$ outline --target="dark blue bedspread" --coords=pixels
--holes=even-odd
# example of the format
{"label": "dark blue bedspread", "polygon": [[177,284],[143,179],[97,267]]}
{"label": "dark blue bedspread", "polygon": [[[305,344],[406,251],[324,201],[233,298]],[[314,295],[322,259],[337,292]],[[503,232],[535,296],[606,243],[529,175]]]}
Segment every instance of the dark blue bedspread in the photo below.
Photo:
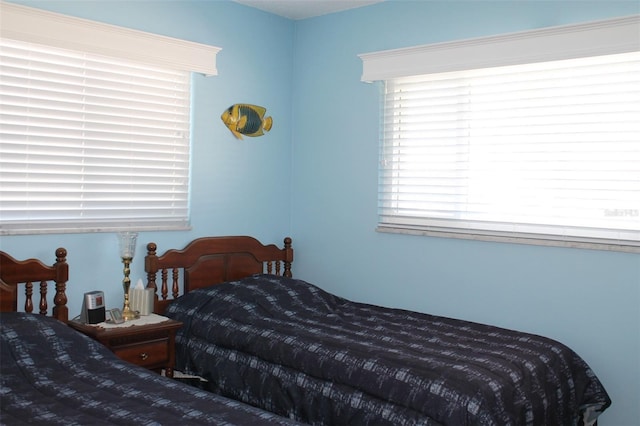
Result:
{"label": "dark blue bedspread", "polygon": [[573,425],[592,423],[611,403],[607,393],[588,365],[569,348],[548,338],[471,322],[352,302],[328,293],[304,281],[266,275],[260,275],[191,292],[170,305],[167,315],[186,324],[177,334],[177,369],[202,376],[209,380],[211,390],[283,415],[314,424],[467,425]]}
{"label": "dark blue bedspread", "polygon": [[35,424],[72,426],[105,425],[290,425],[292,421],[238,402],[189,386],[120,360],[105,347],[56,320],[36,314],[14,313],[1,313],[0,370],[0,424],[7,425]]}

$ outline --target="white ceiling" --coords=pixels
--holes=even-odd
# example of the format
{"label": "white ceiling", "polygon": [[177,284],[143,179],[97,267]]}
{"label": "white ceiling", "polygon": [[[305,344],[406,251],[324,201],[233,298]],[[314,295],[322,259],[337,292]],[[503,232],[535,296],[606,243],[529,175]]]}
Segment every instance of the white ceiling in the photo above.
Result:
{"label": "white ceiling", "polygon": [[380,2],[385,0],[233,0],[239,3],[278,15],[294,20],[299,20],[360,7]]}

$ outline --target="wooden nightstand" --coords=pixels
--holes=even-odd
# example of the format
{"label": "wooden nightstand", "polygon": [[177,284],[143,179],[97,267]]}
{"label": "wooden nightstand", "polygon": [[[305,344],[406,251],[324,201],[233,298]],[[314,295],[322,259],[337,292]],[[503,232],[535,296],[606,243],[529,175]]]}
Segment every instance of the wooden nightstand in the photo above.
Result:
{"label": "wooden nightstand", "polygon": [[173,371],[175,364],[175,334],[183,323],[166,318],[166,321],[144,325],[130,325],[113,328],[105,328],[94,325],[84,324],[77,321],[69,321],[68,325],[80,332],[98,341],[110,349],[121,359],[152,370],[159,371],[164,368],[167,377],[173,377]]}

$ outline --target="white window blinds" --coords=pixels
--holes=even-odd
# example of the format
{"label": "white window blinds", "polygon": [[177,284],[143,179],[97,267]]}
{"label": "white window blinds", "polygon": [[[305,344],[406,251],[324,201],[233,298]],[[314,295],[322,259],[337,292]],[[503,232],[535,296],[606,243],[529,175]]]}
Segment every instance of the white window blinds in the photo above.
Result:
{"label": "white window blinds", "polygon": [[[379,175],[379,229],[485,237],[524,241],[537,239],[575,244],[597,244],[633,251],[640,250],[640,65],[639,40],[627,40],[632,28],[639,29],[637,17],[609,23],[582,26],[577,29],[549,30],[542,33],[569,40],[567,45],[555,47],[554,57],[563,52],[570,59],[545,61],[534,51],[528,61],[506,59],[508,66],[498,66],[506,58],[496,57],[493,66],[480,68],[461,66],[457,59],[450,65],[454,71],[385,78],[383,129]],[[594,29],[599,36],[606,32],[610,37],[595,50],[609,50],[617,53],[596,56],[576,54],[576,46],[587,45],[593,47],[584,36]],[[363,57],[365,71],[362,79],[387,72],[375,61],[404,62],[396,51],[372,55],[373,64],[366,65],[369,58]],[[437,47],[439,56],[450,47],[467,49],[474,43],[468,42],[459,46]],[[503,48],[502,39],[479,42],[490,51],[494,42]],[[531,43],[535,36],[519,34],[516,38]],[[427,49],[419,49],[420,60],[428,59]],[[522,59],[515,42],[512,51]],[[514,42],[514,37],[505,37],[508,43]],[[408,58],[416,54],[415,50],[406,54]],[[405,64],[415,67],[415,63],[407,60]]]}
{"label": "white window blinds", "polygon": [[386,84],[384,136],[379,206],[381,225],[409,225],[483,231],[487,230],[629,240],[637,240],[640,235],[640,76],[640,53],[479,70],[390,80]]}
{"label": "white window blinds", "polygon": [[0,42],[0,95],[2,102],[0,113],[0,232],[4,233],[132,229],[179,229],[187,226],[188,212],[190,77],[189,71],[172,70],[162,67],[2,38]]}

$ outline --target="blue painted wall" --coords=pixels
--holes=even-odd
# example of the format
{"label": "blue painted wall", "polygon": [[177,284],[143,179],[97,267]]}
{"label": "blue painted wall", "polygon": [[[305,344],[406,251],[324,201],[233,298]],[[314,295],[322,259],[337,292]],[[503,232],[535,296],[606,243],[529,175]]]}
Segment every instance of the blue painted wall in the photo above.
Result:
{"label": "blue painted wall", "polygon": [[512,32],[640,13],[639,1],[513,1],[393,1],[298,22],[295,31],[293,106],[292,233],[296,255],[294,272],[330,291],[357,300],[483,322],[540,334],[563,341],[584,357],[600,377],[613,399],[613,406],[601,417],[600,425],[632,426],[640,422],[640,255],[597,251],[494,243],[375,233],[377,207],[378,127],[379,86],[360,82],[362,64],[357,54],[374,51]]}
{"label": "blue painted wall", "polygon": [[[155,240],[161,248],[181,246],[195,237],[210,235],[253,234],[265,242],[280,243],[284,235],[292,235],[296,252],[294,273],[342,296],[362,301],[478,321],[540,334],[560,340],[581,354],[604,382],[614,402],[601,419],[601,426],[638,425],[640,393],[640,256],[622,253],[479,242],[375,233],[378,144],[378,86],[360,82],[361,64],[358,53],[510,32],[640,13],[639,1],[524,0],[500,1],[393,1],[331,15],[294,22],[226,1],[41,1],[19,0],[21,4],[223,47],[218,56],[219,77],[194,76],[193,172],[192,231],[141,233],[132,278],[142,277],[144,243]],[[83,291],[104,289],[109,305],[117,306],[121,298],[121,266],[113,233],[1,237],[0,248],[18,256],[36,256],[53,261],[53,250],[61,244],[68,249],[71,272],[69,295],[72,313],[78,312]],[[236,141],[218,119],[223,109],[235,102],[250,102],[266,106],[275,121],[274,130],[261,138]]]}

